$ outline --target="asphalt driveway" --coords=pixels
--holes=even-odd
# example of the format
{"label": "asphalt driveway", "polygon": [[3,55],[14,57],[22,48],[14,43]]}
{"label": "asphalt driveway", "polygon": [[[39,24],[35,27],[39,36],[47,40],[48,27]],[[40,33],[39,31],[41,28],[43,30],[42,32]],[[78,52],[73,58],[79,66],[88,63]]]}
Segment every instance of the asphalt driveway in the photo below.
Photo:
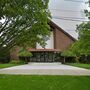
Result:
{"label": "asphalt driveway", "polygon": [[90,70],[85,69],[72,66],[66,65],[64,65],[60,63],[29,63],[29,64],[17,66],[7,68],[1,69],[0,70],[0,74],[16,74],[21,75],[19,74],[24,75],[86,75],[90,76]]}

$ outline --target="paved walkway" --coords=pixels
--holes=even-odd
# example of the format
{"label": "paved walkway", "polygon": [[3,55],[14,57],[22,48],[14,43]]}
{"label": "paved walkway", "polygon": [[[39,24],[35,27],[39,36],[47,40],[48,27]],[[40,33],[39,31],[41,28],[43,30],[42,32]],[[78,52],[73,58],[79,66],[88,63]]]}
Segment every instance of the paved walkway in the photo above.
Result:
{"label": "paved walkway", "polygon": [[72,66],[65,65],[58,63],[29,63],[29,64],[17,66],[7,68],[3,69],[0,69],[0,74],[16,74],[21,75],[19,74],[26,75],[86,75],[90,76],[90,70],[85,69]]}

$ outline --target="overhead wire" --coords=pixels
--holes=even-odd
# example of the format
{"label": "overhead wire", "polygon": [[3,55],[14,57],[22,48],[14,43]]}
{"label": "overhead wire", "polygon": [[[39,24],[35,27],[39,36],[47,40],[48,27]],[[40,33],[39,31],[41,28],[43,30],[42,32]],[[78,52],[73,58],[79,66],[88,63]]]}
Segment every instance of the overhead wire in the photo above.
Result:
{"label": "overhead wire", "polygon": [[81,20],[79,19],[86,20],[86,18],[78,17],[72,17],[68,16],[70,17],[60,16],[54,16],[52,17],[57,17],[70,19],[77,19]]}
{"label": "overhead wire", "polygon": [[86,20],[74,19],[70,18],[58,17],[52,16],[53,19],[58,19],[71,21],[82,22],[89,22]]}
{"label": "overhead wire", "polygon": [[74,2],[81,3],[85,3],[85,1],[81,0],[63,0],[66,1]]}
{"label": "overhead wire", "polygon": [[59,9],[54,9],[50,8],[50,10],[58,11],[67,12],[79,12],[80,13],[85,11],[83,10],[84,11],[79,11],[71,10]]}
{"label": "overhead wire", "polygon": [[[60,17],[56,16],[52,16],[53,19],[65,20],[69,21],[80,22],[87,22],[90,21],[85,19],[87,18],[77,17],[64,17],[58,16]],[[59,11],[63,12],[67,13],[65,12],[78,13],[84,13],[84,10],[78,11],[73,10],[69,10],[65,9],[67,10],[63,9],[56,9],[50,8],[50,10],[55,11]],[[79,0],[65,0],[63,1],[68,1],[80,3],[85,3],[85,1]],[[65,31],[74,31],[76,30],[72,30],[68,29]]]}

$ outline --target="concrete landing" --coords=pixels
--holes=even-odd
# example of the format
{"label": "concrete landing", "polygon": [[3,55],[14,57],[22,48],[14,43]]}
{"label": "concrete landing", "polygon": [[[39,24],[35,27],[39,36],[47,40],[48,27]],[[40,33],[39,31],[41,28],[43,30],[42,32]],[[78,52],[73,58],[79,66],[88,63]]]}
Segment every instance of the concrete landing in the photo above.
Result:
{"label": "concrete landing", "polygon": [[0,74],[17,74],[20,75],[18,74],[27,75],[86,75],[90,76],[90,70],[85,69],[72,66],[66,65],[64,65],[60,63],[29,63],[29,64],[17,66],[7,68],[3,69],[0,69]]}

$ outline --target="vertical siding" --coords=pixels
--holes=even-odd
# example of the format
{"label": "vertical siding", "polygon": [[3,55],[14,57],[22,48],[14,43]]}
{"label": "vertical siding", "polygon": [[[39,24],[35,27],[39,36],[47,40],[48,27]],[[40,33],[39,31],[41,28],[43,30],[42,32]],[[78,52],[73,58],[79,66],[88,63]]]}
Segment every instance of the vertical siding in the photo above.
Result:
{"label": "vertical siding", "polygon": [[53,48],[57,49],[60,49],[62,51],[68,49],[70,46],[74,41],[64,33],[56,28],[54,30],[54,38],[55,42],[54,40],[55,47]]}

